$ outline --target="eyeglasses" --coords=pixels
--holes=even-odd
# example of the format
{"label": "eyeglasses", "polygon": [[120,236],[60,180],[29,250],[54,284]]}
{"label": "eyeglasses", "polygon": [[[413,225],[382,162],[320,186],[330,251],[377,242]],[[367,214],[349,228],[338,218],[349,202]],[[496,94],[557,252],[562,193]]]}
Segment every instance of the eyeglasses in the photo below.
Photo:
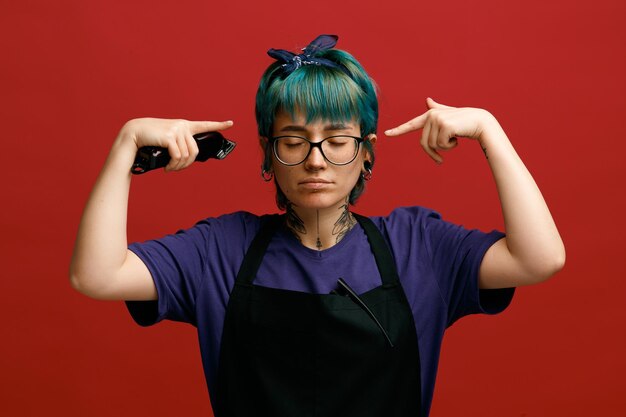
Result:
{"label": "eyeglasses", "polygon": [[342,135],[328,137],[318,142],[311,142],[306,138],[298,136],[281,136],[269,138],[272,143],[273,152],[278,161],[285,165],[290,166],[298,165],[306,160],[314,147],[318,148],[325,159],[332,164],[337,165],[346,165],[352,162],[357,156],[360,144],[365,140],[361,137]]}

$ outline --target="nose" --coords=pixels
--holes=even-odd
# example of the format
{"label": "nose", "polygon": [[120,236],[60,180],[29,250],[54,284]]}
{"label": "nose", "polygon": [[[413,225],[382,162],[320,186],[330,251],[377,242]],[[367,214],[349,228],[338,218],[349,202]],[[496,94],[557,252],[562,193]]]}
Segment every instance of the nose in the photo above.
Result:
{"label": "nose", "polygon": [[319,147],[312,147],[309,154],[304,162],[307,169],[313,170],[317,170],[325,168],[327,163]]}

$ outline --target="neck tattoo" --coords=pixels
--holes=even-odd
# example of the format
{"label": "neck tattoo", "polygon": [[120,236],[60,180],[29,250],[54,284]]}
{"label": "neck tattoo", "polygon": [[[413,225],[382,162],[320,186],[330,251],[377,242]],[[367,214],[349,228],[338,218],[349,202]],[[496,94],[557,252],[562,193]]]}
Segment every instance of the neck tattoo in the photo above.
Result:
{"label": "neck tattoo", "polygon": [[347,199],[345,205],[341,206],[339,210],[343,210],[339,218],[335,223],[332,231],[332,235],[336,235],[336,243],[342,240],[349,231],[355,226],[356,222],[355,218],[352,215],[349,210],[349,204]]}
{"label": "neck tattoo", "polygon": [[322,244],[320,240],[319,225],[319,210],[317,210],[317,237],[316,246],[319,252],[321,250],[322,246]]}
{"label": "neck tattoo", "polygon": [[288,227],[293,233],[300,242],[301,240],[300,234],[307,234],[306,229],[303,221],[298,215],[293,208],[293,204],[289,203],[286,210],[286,222]]}
{"label": "neck tattoo", "polygon": [[[339,243],[356,224],[356,220],[349,210],[349,203],[347,198],[345,204],[340,207],[341,212],[331,231],[331,236],[335,236],[335,243]],[[300,242],[302,242],[302,235],[306,235],[307,231],[304,222],[295,210],[292,203],[288,203],[286,209],[286,215],[285,219],[287,227]],[[319,210],[316,211],[317,221],[316,230],[317,234],[315,246],[318,251],[321,251],[323,247],[320,234],[320,215]]]}

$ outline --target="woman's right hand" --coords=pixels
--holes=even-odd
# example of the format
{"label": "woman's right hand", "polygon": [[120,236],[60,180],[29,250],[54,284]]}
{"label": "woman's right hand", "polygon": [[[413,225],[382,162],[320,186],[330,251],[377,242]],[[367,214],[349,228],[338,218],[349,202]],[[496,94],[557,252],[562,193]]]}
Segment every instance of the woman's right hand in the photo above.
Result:
{"label": "woman's right hand", "polygon": [[157,146],[167,149],[171,159],[164,169],[166,172],[185,169],[194,162],[199,152],[197,144],[193,138],[194,134],[228,129],[233,125],[232,121],[215,122],[211,121],[191,121],[180,119],[139,118],[128,121],[121,130],[117,139],[136,153],[139,148],[146,146]]}
{"label": "woman's right hand", "polygon": [[156,146],[168,149],[171,159],[165,170],[172,171],[183,169],[192,164],[199,152],[193,134],[226,129],[233,125],[232,121],[219,122],[176,120],[148,118],[142,118],[129,121],[123,126],[103,167],[87,202],[79,228],[70,268],[70,277],[72,285],[76,290],[86,295],[100,299],[133,300],[154,300],[158,296],[150,272],[140,259],[128,249],[126,232],[128,199],[131,180],[130,168],[139,148],[145,146]]}

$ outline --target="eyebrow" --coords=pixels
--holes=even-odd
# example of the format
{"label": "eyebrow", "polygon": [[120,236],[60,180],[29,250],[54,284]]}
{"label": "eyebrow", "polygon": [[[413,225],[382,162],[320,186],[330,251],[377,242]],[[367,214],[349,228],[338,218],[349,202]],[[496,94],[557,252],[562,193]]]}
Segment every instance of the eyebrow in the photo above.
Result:
{"label": "eyebrow", "polygon": [[[352,128],[352,126],[341,123],[332,123],[324,126],[324,131],[328,131],[347,130]],[[283,128],[279,130],[280,132],[291,131],[303,132],[307,132],[306,126],[296,125],[288,125],[283,127]]]}

